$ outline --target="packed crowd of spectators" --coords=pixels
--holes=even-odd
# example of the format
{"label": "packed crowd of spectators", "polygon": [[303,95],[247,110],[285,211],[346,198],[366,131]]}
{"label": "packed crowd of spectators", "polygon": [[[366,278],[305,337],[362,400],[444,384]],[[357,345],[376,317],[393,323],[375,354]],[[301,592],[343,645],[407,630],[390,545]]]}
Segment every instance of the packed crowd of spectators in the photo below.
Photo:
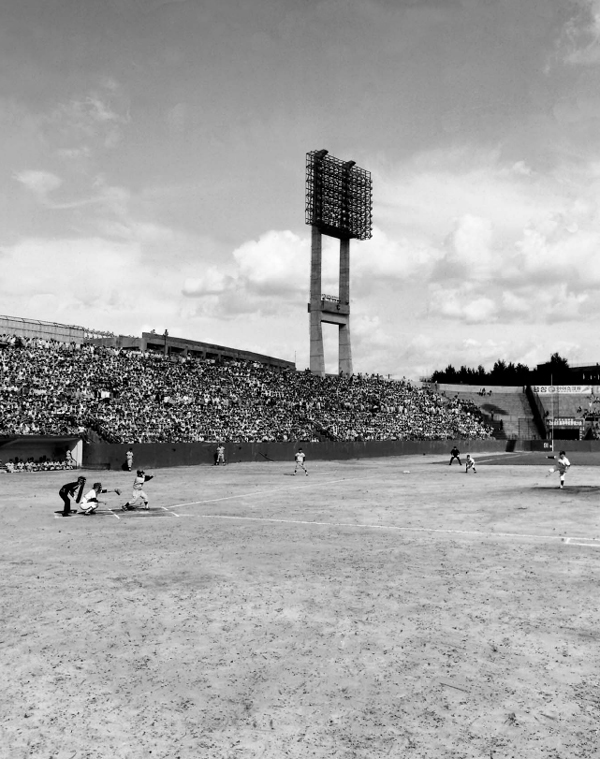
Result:
{"label": "packed crowd of spectators", "polygon": [[491,431],[484,423],[477,407],[417,386],[406,380],[390,380],[378,375],[318,376],[308,371],[277,370],[255,362],[230,361],[222,364],[213,360],[124,351],[113,348],[4,336],[0,336],[0,393],[0,435],[87,435],[91,429],[107,442],[122,443],[218,441],[239,442],[340,440],[345,441],[470,439],[490,437]]}

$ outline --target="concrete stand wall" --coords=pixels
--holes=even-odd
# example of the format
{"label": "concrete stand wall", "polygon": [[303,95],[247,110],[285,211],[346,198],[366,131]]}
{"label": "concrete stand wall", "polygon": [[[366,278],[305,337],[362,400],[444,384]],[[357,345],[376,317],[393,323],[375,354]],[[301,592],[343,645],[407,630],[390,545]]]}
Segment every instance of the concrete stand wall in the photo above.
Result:
{"label": "concrete stand wall", "polygon": [[[515,449],[515,441],[484,440],[472,441],[407,441],[292,443],[226,443],[226,459],[228,463],[245,462],[284,461],[293,462],[294,452],[302,447],[307,456],[307,460],[342,460],[427,454],[448,455],[455,442],[462,453],[499,452]],[[210,465],[214,463],[216,443],[176,443],[172,444],[84,444],[83,464],[86,468],[109,469],[113,470],[126,469],[125,460],[126,451],[131,447],[134,453],[133,468],[153,469],[164,467]]]}

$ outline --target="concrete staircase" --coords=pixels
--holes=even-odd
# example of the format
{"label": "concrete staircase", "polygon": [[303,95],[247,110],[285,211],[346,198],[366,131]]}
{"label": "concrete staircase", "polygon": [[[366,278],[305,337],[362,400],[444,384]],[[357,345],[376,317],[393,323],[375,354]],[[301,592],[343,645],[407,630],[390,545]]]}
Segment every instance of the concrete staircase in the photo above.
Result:
{"label": "concrete staircase", "polygon": [[479,394],[482,388],[465,385],[456,385],[440,384],[437,391],[451,398],[458,397],[461,401],[470,402],[478,407],[487,423],[494,428],[494,437],[498,439],[540,439],[540,433],[535,422],[532,410],[523,387],[509,387],[497,386],[485,388],[486,395]]}

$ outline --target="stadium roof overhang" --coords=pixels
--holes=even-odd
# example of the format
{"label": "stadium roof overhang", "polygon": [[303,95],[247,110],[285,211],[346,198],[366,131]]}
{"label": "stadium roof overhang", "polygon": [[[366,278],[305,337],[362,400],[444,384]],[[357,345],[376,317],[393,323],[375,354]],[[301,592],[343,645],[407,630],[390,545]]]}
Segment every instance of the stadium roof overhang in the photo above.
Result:
{"label": "stadium roof overhang", "polygon": [[27,443],[70,443],[81,439],[76,435],[53,436],[41,435],[25,435],[21,436],[12,436],[0,437],[0,447],[5,447],[26,442]]}

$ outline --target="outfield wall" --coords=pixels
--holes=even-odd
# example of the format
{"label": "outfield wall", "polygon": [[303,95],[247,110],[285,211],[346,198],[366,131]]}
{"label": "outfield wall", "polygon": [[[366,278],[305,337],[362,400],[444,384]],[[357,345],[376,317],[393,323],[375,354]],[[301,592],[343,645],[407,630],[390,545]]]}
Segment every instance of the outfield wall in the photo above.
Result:
{"label": "outfield wall", "polygon": [[[446,456],[455,444],[463,455],[469,452],[475,455],[485,453],[531,451],[551,451],[552,442],[543,440],[487,440],[408,441],[292,443],[226,443],[226,458],[229,463],[244,462],[287,461],[292,462],[295,451],[302,446],[309,460],[346,460],[368,458],[426,455]],[[214,463],[216,443],[132,444],[83,443],[80,439],[71,437],[17,436],[0,439],[0,459],[5,461],[16,456],[26,459],[32,456],[36,459],[43,455],[63,460],[67,448],[83,468],[98,469],[125,470],[125,452],[131,447],[134,452],[133,468],[157,468],[183,466],[210,465]],[[556,453],[563,448],[570,453],[583,452],[600,452],[600,441],[554,440],[554,449]]]}
{"label": "outfield wall", "polygon": [[[489,439],[472,441],[382,441],[378,442],[262,443],[226,443],[226,460],[230,463],[242,462],[293,461],[295,451],[302,446],[308,460],[338,460],[432,454],[446,456],[455,443],[462,453],[499,452],[515,449],[515,441]],[[134,453],[133,468],[155,469],[163,467],[213,465],[216,447],[214,443],[137,444],[84,444],[83,466],[87,468],[118,470],[125,470],[125,452],[131,447]]]}

